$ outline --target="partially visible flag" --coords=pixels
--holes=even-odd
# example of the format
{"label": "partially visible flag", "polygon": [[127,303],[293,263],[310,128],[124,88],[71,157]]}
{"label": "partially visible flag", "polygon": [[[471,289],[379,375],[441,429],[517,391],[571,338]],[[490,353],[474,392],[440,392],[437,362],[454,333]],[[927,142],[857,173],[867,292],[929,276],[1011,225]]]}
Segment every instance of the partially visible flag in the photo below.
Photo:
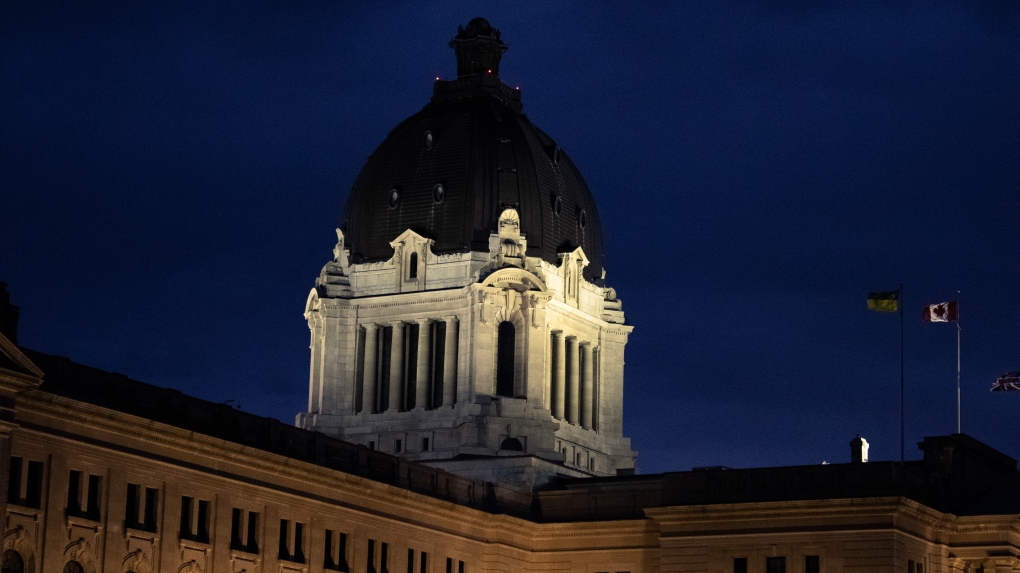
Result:
{"label": "partially visible flag", "polygon": [[948,301],[925,306],[923,313],[923,320],[927,322],[954,322],[958,320],[957,311],[957,301]]}
{"label": "partially visible flag", "polygon": [[1015,371],[1013,372],[1009,372],[1001,376],[992,384],[991,391],[1020,391],[1020,371]]}
{"label": "partially visible flag", "polygon": [[876,292],[868,293],[867,305],[869,309],[878,312],[897,312],[899,309],[899,303],[900,291],[890,291],[888,292]]}

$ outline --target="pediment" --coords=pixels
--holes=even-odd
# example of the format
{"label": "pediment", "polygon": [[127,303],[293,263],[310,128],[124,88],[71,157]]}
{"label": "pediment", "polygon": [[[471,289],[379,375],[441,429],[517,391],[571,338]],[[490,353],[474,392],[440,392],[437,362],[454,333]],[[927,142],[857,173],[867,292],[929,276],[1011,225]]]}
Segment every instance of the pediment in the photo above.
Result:
{"label": "pediment", "polygon": [[520,292],[531,291],[546,292],[547,288],[545,284],[538,276],[524,269],[513,267],[509,267],[498,270],[486,277],[482,282],[482,286],[486,286],[503,289],[510,289]]}

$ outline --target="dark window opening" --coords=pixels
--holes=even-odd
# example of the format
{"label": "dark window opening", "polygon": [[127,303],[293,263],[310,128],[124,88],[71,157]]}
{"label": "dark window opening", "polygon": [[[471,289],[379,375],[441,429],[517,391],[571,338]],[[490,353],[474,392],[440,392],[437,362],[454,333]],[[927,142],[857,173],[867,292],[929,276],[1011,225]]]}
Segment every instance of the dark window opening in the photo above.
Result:
{"label": "dark window opening", "polygon": [[197,516],[194,511],[195,503],[194,497],[186,496],[182,496],[179,538],[209,544],[208,518],[209,508],[209,501],[203,500],[197,500]]}
{"label": "dark window opening", "polygon": [[410,254],[409,260],[408,279],[417,279],[418,271],[418,253],[414,252]]}
{"label": "dark window opening", "polygon": [[786,573],[786,562],[785,557],[766,557],[766,573]]}
{"label": "dark window opening", "polygon": [[522,443],[516,438],[508,437],[502,441],[500,446],[500,450],[511,451],[516,451],[523,452],[524,450]]}
{"label": "dark window opening", "polygon": [[8,485],[8,503],[12,503],[17,504],[21,499],[21,484],[23,459],[20,457],[10,457]]}
{"label": "dark window opening", "polygon": [[325,532],[325,553],[324,568],[329,570],[338,571],[346,573],[350,571],[347,559],[347,534],[327,529]]}
{"label": "dark window opening", "polygon": [[101,483],[100,476],[94,475],[88,475],[87,503],[85,513],[85,518],[95,521],[99,521],[100,517],[100,485]]}
{"label": "dark window opening", "polygon": [[234,508],[232,512],[231,533],[231,540],[230,545],[231,549],[256,554],[259,552],[258,540],[257,536],[258,530],[258,513],[237,508]]}
{"label": "dark window opening", "polygon": [[426,379],[419,381],[417,368],[418,352],[418,344],[420,325],[416,324],[406,324],[403,330],[404,342],[403,347],[404,351],[403,364],[405,365],[404,372],[405,383],[403,388],[405,393],[401,398],[401,411],[409,411],[417,407],[416,398],[418,383],[427,384],[427,373],[422,373]]}
{"label": "dark window opening", "polygon": [[394,445],[394,449],[395,453],[401,453],[402,449],[402,440],[398,439],[396,439]]}
{"label": "dark window opening", "polygon": [[75,561],[70,561],[66,563],[62,570],[62,573],[84,573],[84,568],[79,562]]}
{"label": "dark window opening", "polygon": [[374,563],[375,545],[375,541],[369,538],[368,543],[366,565],[366,573],[377,573]]}
{"label": "dark window opening", "polygon": [[69,516],[80,517],[95,521],[100,520],[100,476],[94,475],[88,475],[85,493],[84,504],[82,498],[82,484],[84,475],[82,471],[71,470],[69,474],[66,511]]}
{"label": "dark window opening", "polygon": [[429,556],[424,551],[420,553],[420,573],[427,573],[427,557]]}
{"label": "dark window opening", "polygon": [[458,573],[464,573],[465,571],[465,565],[464,561],[458,561]]}
{"label": "dark window opening", "polygon": [[733,559],[733,573],[747,573],[747,558],[742,557],[738,557]]}
{"label": "dark window opening", "polygon": [[291,537],[291,522],[281,518],[280,523],[279,549],[278,553],[279,559],[302,564],[306,561],[303,552],[303,524],[299,522],[293,522],[293,537]]}
{"label": "dark window opening", "polygon": [[388,573],[388,544],[385,542],[380,542],[380,569],[379,573]]}
{"label": "dark window opening", "polygon": [[12,550],[7,550],[2,554],[2,558],[0,558],[0,570],[3,573],[23,573],[24,569],[24,561],[19,552]]}
{"label": "dark window opening", "polygon": [[26,491],[23,505],[30,508],[41,509],[43,474],[43,461],[28,461]]}
{"label": "dark window opening", "polygon": [[154,488],[144,488],[144,500],[142,496],[143,489],[140,485],[128,483],[127,492],[125,523],[124,527],[156,533],[157,523],[158,490]]}
{"label": "dark window opening", "polygon": [[375,450],[375,441],[369,441],[368,445],[368,449],[371,450]]}
{"label": "dark window opening", "polygon": [[429,438],[425,437],[427,438],[422,438],[422,451],[425,452],[429,451]]}
{"label": "dark window opening", "polygon": [[515,327],[510,321],[502,321],[498,328],[498,350],[496,395],[507,397],[514,397],[514,391]]}
{"label": "dark window opening", "polygon": [[815,555],[806,555],[805,558],[805,573],[820,573],[820,561],[819,556]]}
{"label": "dark window opening", "polygon": [[408,549],[407,554],[407,573],[414,573],[414,549]]}

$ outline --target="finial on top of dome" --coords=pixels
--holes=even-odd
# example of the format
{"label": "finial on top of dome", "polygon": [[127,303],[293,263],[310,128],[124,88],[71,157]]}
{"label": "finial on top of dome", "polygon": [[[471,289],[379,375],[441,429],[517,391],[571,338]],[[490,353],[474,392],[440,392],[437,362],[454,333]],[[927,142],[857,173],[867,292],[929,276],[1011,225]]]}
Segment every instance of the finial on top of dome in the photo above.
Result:
{"label": "finial on top of dome", "polygon": [[458,26],[458,32],[455,38],[449,44],[455,51],[457,59],[458,77],[484,73],[493,75],[498,77],[500,60],[503,54],[509,47],[500,40],[500,31],[494,28],[483,18],[478,17],[471,20],[466,27]]}

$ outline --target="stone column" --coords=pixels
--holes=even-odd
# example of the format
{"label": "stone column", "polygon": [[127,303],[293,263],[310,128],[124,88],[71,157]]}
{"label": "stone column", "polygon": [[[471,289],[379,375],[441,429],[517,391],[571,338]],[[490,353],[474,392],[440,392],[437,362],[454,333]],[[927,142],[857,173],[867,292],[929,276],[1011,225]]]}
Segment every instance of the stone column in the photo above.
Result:
{"label": "stone column", "polygon": [[375,401],[377,378],[377,356],[378,326],[374,324],[365,324],[364,362],[363,367],[361,413],[375,413]]}
{"label": "stone column", "polygon": [[456,401],[456,395],[458,343],[458,320],[456,316],[451,316],[444,319],[446,327],[445,332],[444,362],[443,385],[443,406],[448,407],[452,407]]}
{"label": "stone column", "polygon": [[426,319],[417,320],[418,328],[417,369],[415,396],[415,409],[426,409],[429,405],[429,391],[431,379],[430,370],[431,343],[430,320]]}
{"label": "stone column", "polygon": [[563,419],[565,411],[565,379],[566,365],[565,354],[564,335],[562,331],[552,331],[552,379],[550,393],[552,405],[552,414],[557,419]]}
{"label": "stone column", "polygon": [[584,342],[580,346],[582,361],[580,409],[580,423],[583,429],[592,429],[593,393],[593,360],[592,345],[588,342]]}
{"label": "stone column", "polygon": [[403,322],[397,321],[391,323],[392,330],[389,387],[389,401],[387,411],[396,412],[401,410],[401,397],[403,394],[403,383],[404,363],[403,365],[404,351],[403,345],[404,333]]}
{"label": "stone column", "polygon": [[567,351],[567,383],[566,381],[567,391],[566,418],[569,424],[577,424],[579,416],[579,396],[580,392],[579,381],[579,365],[580,367],[578,340],[574,337],[568,337],[566,341]]}

